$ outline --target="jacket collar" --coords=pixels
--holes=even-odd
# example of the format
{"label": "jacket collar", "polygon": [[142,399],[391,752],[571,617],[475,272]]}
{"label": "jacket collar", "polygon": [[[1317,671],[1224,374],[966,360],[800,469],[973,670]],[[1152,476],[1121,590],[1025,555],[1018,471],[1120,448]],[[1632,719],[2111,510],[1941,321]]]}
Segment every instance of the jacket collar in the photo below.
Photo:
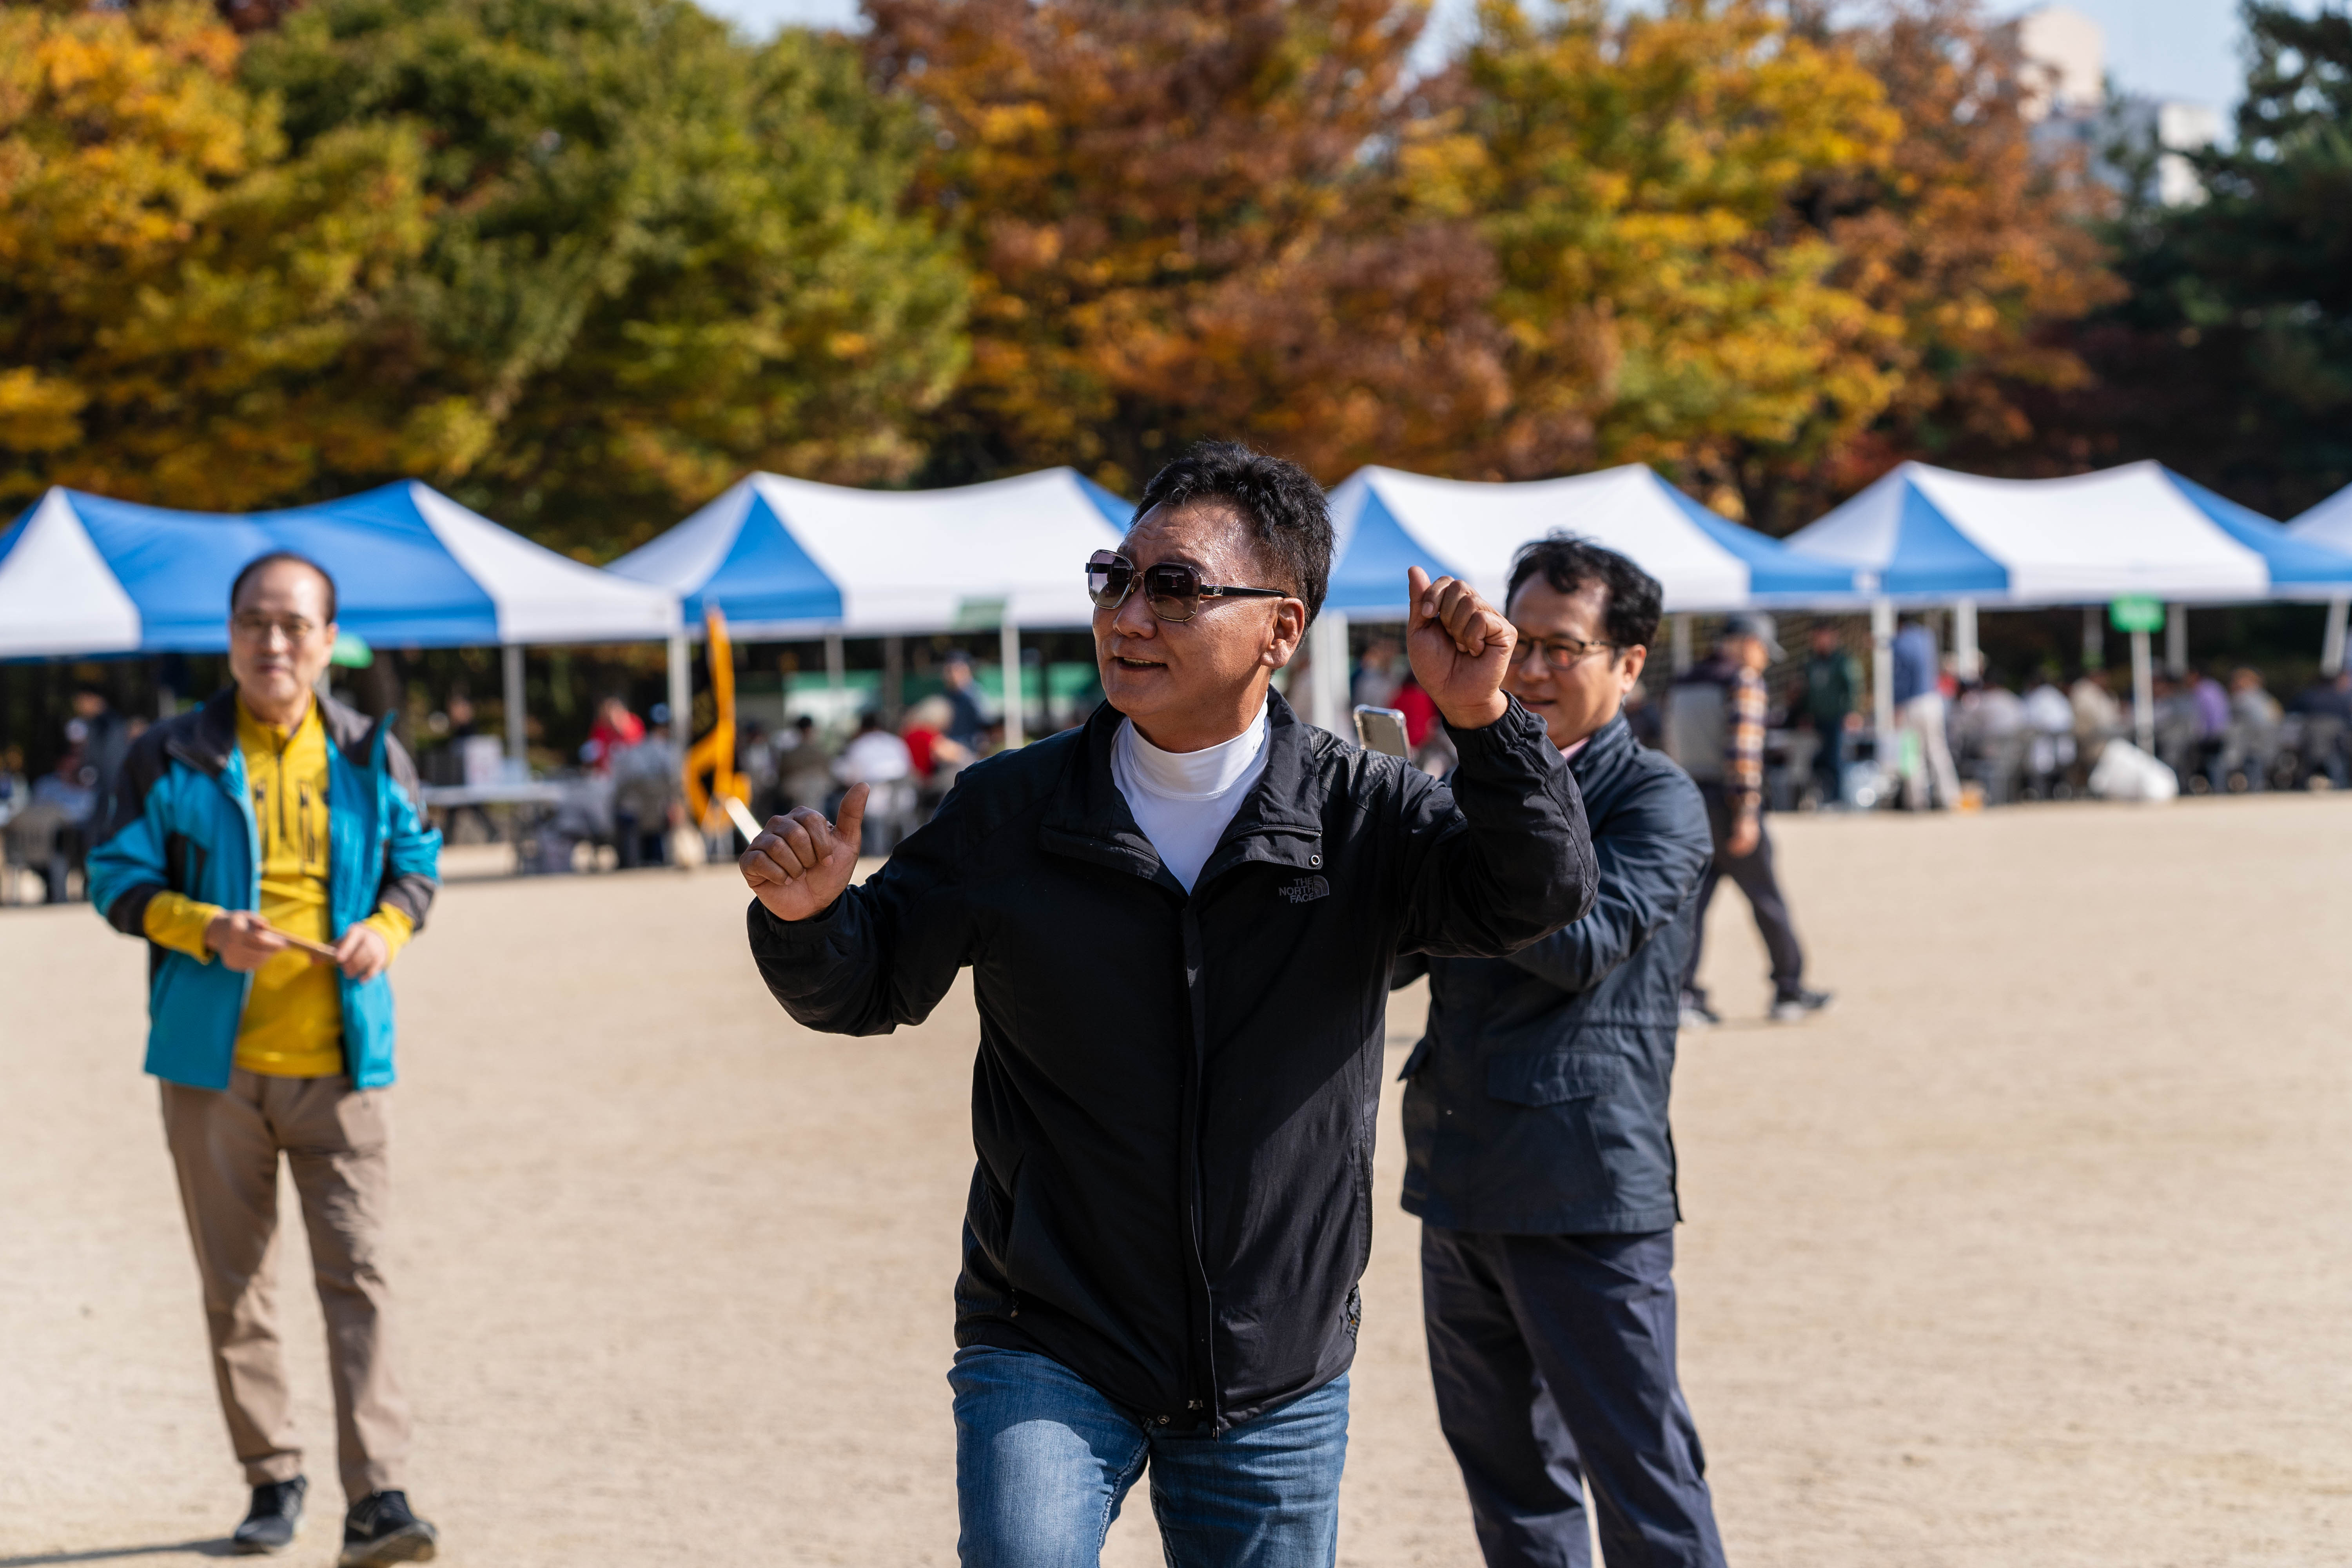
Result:
{"label": "jacket collar", "polygon": [[1570,768],[1580,789],[1591,779],[1615,766],[1631,752],[1634,745],[1629,721],[1621,709],[1609,721],[1589,737],[1586,743],[1570,762]]}
{"label": "jacket collar", "polygon": [[[166,744],[166,751],[212,779],[218,779],[226,770],[236,749],[236,690],[233,685],[214,695],[196,714],[194,723]],[[374,742],[382,722],[322,695],[314,699],[328,739],[352,766],[364,769],[373,765]]]}
{"label": "jacket collar", "polygon": [[[1234,862],[1254,858],[1304,867],[1320,864],[1319,782],[1310,727],[1299,721],[1279,693],[1269,691],[1266,765],[1240,805],[1195,884],[1197,889]],[[1111,762],[1113,743],[1125,716],[1106,701],[1091,716],[1055,789],[1040,829],[1042,847],[1158,880],[1182,891],[1139,826],[1115,781]]]}

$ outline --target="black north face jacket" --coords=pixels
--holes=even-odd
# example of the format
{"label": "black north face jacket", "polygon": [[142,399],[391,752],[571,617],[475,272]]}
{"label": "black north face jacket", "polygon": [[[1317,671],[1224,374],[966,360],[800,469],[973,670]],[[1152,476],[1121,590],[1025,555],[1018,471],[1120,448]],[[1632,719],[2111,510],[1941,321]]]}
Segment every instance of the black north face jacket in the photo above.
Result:
{"label": "black north face jacket", "polygon": [[1462,760],[1451,791],[1394,759],[1366,752],[1300,722],[1272,695],[1267,763],[1189,893],[1162,865],[1114,784],[1109,756],[1121,715],[1105,704],[1087,725],[968,769],[933,822],[908,838],[881,872],[812,921],[785,923],[750,905],[750,942],[771,991],[802,1024],[835,1033],[877,1034],[923,1019],[968,964],[982,1022],[972,1100],[977,1163],[964,1226],[956,1341],[1046,1354],[1146,1421],[1175,1430],[1220,1431],[1327,1384],[1349,1365],[1371,1224],[1370,1180],[1390,965],[1399,952],[1500,955],[1582,916],[1593,898],[1595,867],[1576,784],[1538,722],[1516,704],[1495,726],[1454,735]]}

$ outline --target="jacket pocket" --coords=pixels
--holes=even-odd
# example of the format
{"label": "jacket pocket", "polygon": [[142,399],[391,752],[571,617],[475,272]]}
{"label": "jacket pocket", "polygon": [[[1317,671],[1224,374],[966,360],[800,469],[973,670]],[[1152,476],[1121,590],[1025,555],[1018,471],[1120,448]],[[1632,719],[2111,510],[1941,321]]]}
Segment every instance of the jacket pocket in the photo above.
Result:
{"label": "jacket pocket", "polygon": [[1623,1080],[1623,1063],[1614,1057],[1590,1053],[1527,1052],[1498,1055],[1488,1058],[1486,1089],[1491,1098],[1520,1105],[1547,1106],[1590,1099],[1612,1090]]}

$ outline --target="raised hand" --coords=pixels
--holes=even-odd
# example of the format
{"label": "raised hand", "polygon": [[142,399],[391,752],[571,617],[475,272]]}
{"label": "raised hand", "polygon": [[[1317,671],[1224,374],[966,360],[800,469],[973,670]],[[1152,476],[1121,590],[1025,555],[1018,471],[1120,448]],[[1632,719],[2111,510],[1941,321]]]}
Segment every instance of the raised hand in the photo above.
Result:
{"label": "raised hand", "polygon": [[839,897],[854,873],[861,842],[862,821],[870,786],[858,783],[845,793],[837,823],[828,824],[821,812],[805,806],[772,819],[738,861],[747,883],[764,907],[780,921],[795,921],[819,915]]}
{"label": "raised hand", "polygon": [[1419,567],[1408,568],[1409,609],[1407,651],[1414,675],[1451,726],[1466,730],[1492,724],[1507,711],[1508,701],[1500,689],[1516,647],[1516,632],[1507,620],[1466,584],[1449,575],[1432,581]]}

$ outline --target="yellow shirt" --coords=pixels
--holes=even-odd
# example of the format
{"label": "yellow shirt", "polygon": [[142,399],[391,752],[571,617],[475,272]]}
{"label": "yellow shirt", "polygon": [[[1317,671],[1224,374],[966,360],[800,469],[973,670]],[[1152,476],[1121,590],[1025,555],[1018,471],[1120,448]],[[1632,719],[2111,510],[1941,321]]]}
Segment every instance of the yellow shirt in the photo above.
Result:
{"label": "yellow shirt", "polygon": [[[331,944],[328,878],[331,835],[328,742],[315,701],[290,731],[256,718],[239,699],[236,729],[260,844],[259,911],[276,931]],[[338,968],[299,950],[288,948],[255,970],[236,1046],[235,1066],[261,1075],[295,1078],[330,1077],[344,1071]],[[167,890],[151,900],[143,918],[144,931],[157,944],[213,963],[204,932],[223,910]],[[385,905],[363,922],[383,936],[390,953],[396,955],[415,930],[405,911]]]}

